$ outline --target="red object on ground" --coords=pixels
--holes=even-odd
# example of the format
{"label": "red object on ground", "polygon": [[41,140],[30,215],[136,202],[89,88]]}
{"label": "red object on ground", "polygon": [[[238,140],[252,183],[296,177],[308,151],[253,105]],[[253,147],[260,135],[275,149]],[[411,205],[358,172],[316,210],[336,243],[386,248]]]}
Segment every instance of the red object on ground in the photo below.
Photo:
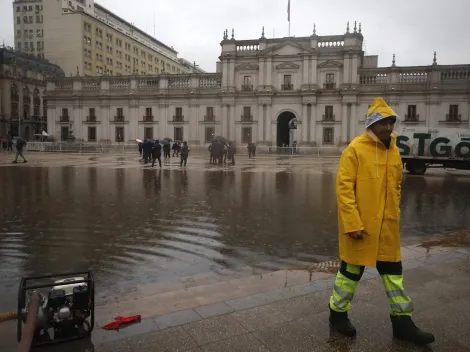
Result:
{"label": "red object on ground", "polygon": [[128,323],[136,322],[141,320],[141,316],[139,315],[134,315],[136,316],[123,317],[119,316],[114,319],[116,320],[112,322],[103,326],[102,328],[108,330],[119,330],[120,325],[130,324]]}

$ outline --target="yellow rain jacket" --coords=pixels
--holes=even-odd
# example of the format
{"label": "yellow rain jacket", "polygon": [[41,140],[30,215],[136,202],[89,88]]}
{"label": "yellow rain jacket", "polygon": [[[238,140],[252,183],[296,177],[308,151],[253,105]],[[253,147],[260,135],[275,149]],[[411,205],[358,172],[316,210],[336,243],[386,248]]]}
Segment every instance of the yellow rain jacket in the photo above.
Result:
{"label": "yellow rain jacket", "polygon": [[[389,149],[368,129],[363,134],[355,138],[343,152],[340,160],[336,184],[336,191],[339,220],[339,244],[340,258],[350,264],[365,266],[375,266],[377,261],[397,262],[401,260],[400,247],[400,211],[399,207],[401,194],[402,170],[402,163],[399,151],[395,144],[396,136],[393,134]],[[367,127],[382,118],[397,116],[389,106],[381,98],[377,98],[369,109],[366,123]],[[366,233],[363,240],[356,240],[351,238],[346,234],[364,229]]]}

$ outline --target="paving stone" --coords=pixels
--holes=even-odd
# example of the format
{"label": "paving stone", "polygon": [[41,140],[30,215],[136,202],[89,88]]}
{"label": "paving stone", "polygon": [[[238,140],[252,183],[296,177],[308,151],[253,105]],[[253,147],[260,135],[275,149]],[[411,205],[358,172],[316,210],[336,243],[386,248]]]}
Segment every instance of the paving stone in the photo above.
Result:
{"label": "paving stone", "polygon": [[388,301],[385,295],[382,297],[377,297],[368,301],[360,301],[352,302],[353,307],[349,313],[350,318],[354,325],[358,328],[369,328],[387,324],[390,320],[389,315],[389,306]]}
{"label": "paving stone", "polygon": [[281,311],[291,319],[298,319],[304,317],[308,315],[313,315],[320,312],[328,310],[328,304],[331,293],[331,288],[326,290],[320,291],[305,295],[273,303],[270,305]]}
{"label": "paving stone", "polygon": [[223,302],[219,302],[212,304],[198,307],[194,309],[201,317],[205,318],[209,318],[226,314],[230,313],[234,311],[234,308],[228,305],[227,303]]}
{"label": "paving stone", "polygon": [[258,306],[268,304],[285,298],[281,295],[282,290],[275,290],[243,297],[231,300],[226,301],[224,302],[231,307],[236,311],[253,308]]}
{"label": "paving stone", "polygon": [[249,331],[252,331],[261,329],[291,320],[291,318],[280,309],[272,304],[241,311],[230,314],[229,316],[234,318],[236,320],[245,328]]}
{"label": "paving stone", "polygon": [[461,343],[457,340],[451,339],[441,341],[437,341],[437,343],[432,346],[432,351],[435,352],[468,352],[470,349],[468,346]]}
{"label": "paving stone", "polygon": [[457,251],[456,252],[466,255],[467,257],[470,256],[470,248],[459,248],[455,250]]}
{"label": "paving stone", "polygon": [[424,261],[424,262],[428,264],[441,263],[458,259],[465,259],[466,255],[463,254],[455,251],[450,251],[448,252],[444,252],[430,255],[419,259]]}
{"label": "paving stone", "polygon": [[193,310],[183,310],[155,317],[154,320],[159,329],[164,329],[189,323],[203,319]]}
{"label": "paving stone", "polygon": [[199,346],[204,345],[243,334],[247,332],[236,320],[229,316],[225,315],[196,322],[185,325],[183,327]]}
{"label": "paving stone", "polygon": [[413,259],[405,260],[402,262],[403,270],[404,272],[407,271],[417,268],[421,267],[426,266],[426,263],[418,258],[417,259]]}
{"label": "paving stone", "polygon": [[131,346],[132,350],[142,352],[150,352],[158,350],[160,352],[168,352],[185,351],[191,348],[196,348],[197,346],[195,342],[182,327],[176,327],[134,337],[127,340],[127,343]]}
{"label": "paving stone", "polygon": [[202,351],[207,352],[228,352],[226,351],[235,352],[269,352],[269,349],[263,344],[250,334],[244,334],[231,338],[207,345],[201,347]]}
{"label": "paving stone", "polygon": [[254,332],[253,335],[271,350],[274,351],[280,351],[284,352],[287,351],[291,352],[310,351],[315,351],[320,345],[303,326],[303,325],[296,321],[292,321]]}
{"label": "paving stone", "polygon": [[[119,340],[121,341],[116,341],[96,346],[95,346],[89,351],[98,352],[131,352],[132,350],[130,346],[127,342],[126,340]],[[69,347],[66,351],[70,351]],[[81,350],[84,351],[88,351],[85,349]],[[62,347],[62,352],[63,350],[63,345]]]}

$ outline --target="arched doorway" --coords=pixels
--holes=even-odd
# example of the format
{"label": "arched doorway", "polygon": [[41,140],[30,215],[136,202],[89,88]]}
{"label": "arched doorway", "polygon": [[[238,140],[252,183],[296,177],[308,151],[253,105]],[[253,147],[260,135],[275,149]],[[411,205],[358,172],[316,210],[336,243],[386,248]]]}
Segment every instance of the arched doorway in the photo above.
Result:
{"label": "arched doorway", "polygon": [[296,118],[296,116],[291,112],[287,111],[280,114],[277,120],[277,146],[279,147],[286,146],[284,145],[290,146],[292,141],[290,140],[291,138],[290,123],[291,120]]}

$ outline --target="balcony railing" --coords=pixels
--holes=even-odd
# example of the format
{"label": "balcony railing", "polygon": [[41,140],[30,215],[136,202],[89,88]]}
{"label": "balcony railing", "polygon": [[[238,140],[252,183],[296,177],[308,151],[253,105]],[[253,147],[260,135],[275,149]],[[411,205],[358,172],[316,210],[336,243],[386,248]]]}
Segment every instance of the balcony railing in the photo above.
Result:
{"label": "balcony railing", "polygon": [[242,85],[241,88],[242,91],[252,91],[253,89],[253,85]]}
{"label": "balcony railing", "polygon": [[419,119],[419,114],[405,114],[405,122],[407,121],[411,122],[420,120]]}
{"label": "balcony railing", "polygon": [[117,116],[114,116],[114,122],[124,122],[125,118],[125,116],[121,115]]}
{"label": "balcony railing", "polygon": [[153,122],[154,116],[150,115],[144,115],[143,117],[143,121],[146,122]]}
{"label": "balcony railing", "polygon": [[204,121],[207,122],[214,122],[215,120],[215,115],[205,115],[204,117]]}
{"label": "balcony railing", "polygon": [[184,120],[184,116],[182,115],[174,115],[173,118],[173,122],[183,122]]}
{"label": "balcony railing", "polygon": [[325,121],[335,121],[335,114],[326,114],[322,115],[322,120]]}
{"label": "balcony railing", "polygon": [[336,87],[336,83],[324,83],[323,86],[324,89],[335,89]]}
{"label": "balcony railing", "polygon": [[60,122],[69,122],[69,116],[60,116]]}
{"label": "balcony railing", "polygon": [[96,116],[87,116],[87,122],[96,122]]}
{"label": "balcony railing", "polygon": [[281,87],[282,90],[285,91],[289,91],[293,90],[293,84],[282,84]]}
{"label": "balcony railing", "polygon": [[253,115],[244,114],[242,115],[241,116],[241,121],[244,122],[252,122],[253,120]]}
{"label": "balcony railing", "polygon": [[446,114],[446,121],[457,122],[461,121],[461,114]]}

